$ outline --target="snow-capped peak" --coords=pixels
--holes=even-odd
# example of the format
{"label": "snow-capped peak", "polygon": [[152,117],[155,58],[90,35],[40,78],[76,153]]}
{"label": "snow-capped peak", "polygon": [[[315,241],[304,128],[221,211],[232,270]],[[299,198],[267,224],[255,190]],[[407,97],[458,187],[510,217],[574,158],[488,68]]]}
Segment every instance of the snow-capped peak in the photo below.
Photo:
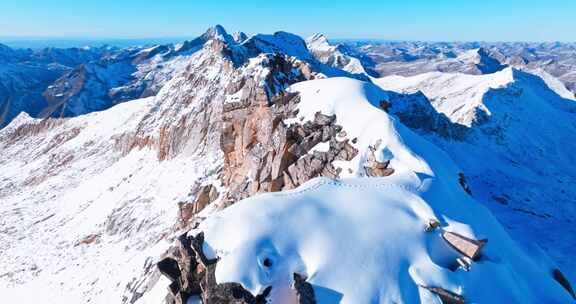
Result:
{"label": "snow-capped peak", "polygon": [[306,42],[309,48],[309,49],[313,50],[322,51],[329,51],[333,49],[334,47],[330,45],[325,35],[320,33],[316,33],[306,39]]}
{"label": "snow-capped peak", "polygon": [[491,55],[489,51],[484,48],[478,48],[463,52],[463,53],[458,56],[458,59],[465,62],[469,62],[475,64],[480,73],[485,74],[494,73],[506,68],[506,65],[501,64],[498,60]]}
{"label": "snow-capped peak", "polygon": [[234,42],[234,38],[230,35],[227,32],[223,26],[219,24],[209,28],[201,37],[202,37],[206,40],[213,39],[218,39],[225,42]]}
{"label": "snow-capped peak", "polygon": [[236,43],[241,43],[248,39],[248,35],[245,33],[241,31],[237,31],[232,34],[234,35],[232,35]]}
{"label": "snow-capped peak", "polygon": [[349,53],[347,48],[341,45],[331,45],[324,34],[317,33],[306,39],[307,46],[311,53],[321,62],[330,66],[353,74],[367,76],[369,76],[360,60]]}
{"label": "snow-capped peak", "polygon": [[279,31],[271,35],[267,34],[258,34],[251,37],[245,41],[242,45],[252,50],[256,49],[258,52],[267,53],[281,53],[303,60],[312,60],[313,58],[307,48],[305,41],[299,36],[283,31]]}

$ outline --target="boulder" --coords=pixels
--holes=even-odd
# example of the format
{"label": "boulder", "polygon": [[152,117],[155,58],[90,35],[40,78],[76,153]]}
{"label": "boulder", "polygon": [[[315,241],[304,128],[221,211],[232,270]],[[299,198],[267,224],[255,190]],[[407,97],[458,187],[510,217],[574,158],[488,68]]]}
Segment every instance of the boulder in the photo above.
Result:
{"label": "boulder", "polygon": [[271,291],[271,287],[267,287],[261,294],[255,296],[245,289],[239,283],[229,283],[217,284],[215,276],[215,271],[218,259],[208,259],[202,250],[202,245],[204,241],[204,235],[201,233],[194,237],[188,236],[185,234],[179,237],[179,245],[176,247],[172,257],[165,258],[157,264],[159,271],[173,282],[168,286],[169,293],[166,299],[167,303],[174,304],[186,304],[191,297],[196,297],[201,298],[203,303],[218,304],[266,304],[266,298]]}
{"label": "boulder", "polygon": [[429,219],[427,225],[426,223],[425,231],[427,232],[431,232],[435,230],[440,226],[440,222],[436,219]]}
{"label": "boulder", "polygon": [[424,288],[437,295],[440,299],[443,304],[465,304],[465,301],[463,296],[442,288],[438,287],[431,287],[421,286]]}
{"label": "boulder", "polygon": [[390,160],[387,160],[383,162],[378,161],[375,155],[376,147],[371,147],[367,159],[364,165],[365,172],[367,176],[372,177],[383,177],[391,175],[395,172],[393,168],[389,168]]}
{"label": "boulder", "polygon": [[487,240],[474,240],[453,232],[447,232],[442,233],[442,236],[449,245],[460,253],[469,258],[475,260],[479,255],[481,250],[487,242]]}
{"label": "boulder", "polygon": [[157,263],[157,266],[161,274],[162,274],[168,278],[173,282],[179,280],[182,274],[181,273],[178,263],[175,259],[168,257]]}
{"label": "boulder", "polygon": [[302,276],[297,273],[293,273],[293,288],[296,292],[297,296],[298,304],[316,304],[316,300],[314,290],[310,283],[306,282],[306,278]]}

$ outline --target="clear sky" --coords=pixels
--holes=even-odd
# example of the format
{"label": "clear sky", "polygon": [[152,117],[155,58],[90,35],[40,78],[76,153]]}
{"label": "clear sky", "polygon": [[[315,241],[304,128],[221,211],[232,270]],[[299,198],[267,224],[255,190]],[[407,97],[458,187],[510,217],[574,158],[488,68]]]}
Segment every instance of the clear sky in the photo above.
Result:
{"label": "clear sky", "polygon": [[212,25],[221,24],[230,32],[241,30],[247,33],[271,33],[279,29],[305,36],[318,32],[324,33],[330,38],[370,38],[400,40],[434,40],[453,41],[473,40],[496,41],[576,41],[576,0],[355,0],[351,1],[325,0],[277,0],[259,1],[221,0],[217,1],[179,0],[0,0],[0,36],[20,36],[108,38],[185,37],[196,36]]}

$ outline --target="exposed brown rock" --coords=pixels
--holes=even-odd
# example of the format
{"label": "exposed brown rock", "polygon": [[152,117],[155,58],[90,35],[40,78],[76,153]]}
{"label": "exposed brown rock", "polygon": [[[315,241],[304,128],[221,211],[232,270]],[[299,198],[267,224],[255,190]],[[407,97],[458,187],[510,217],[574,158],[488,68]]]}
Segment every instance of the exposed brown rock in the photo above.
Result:
{"label": "exposed brown rock", "polygon": [[75,245],[76,246],[83,245],[87,245],[99,242],[100,236],[99,234],[90,234],[78,241]]}
{"label": "exposed brown rock", "polygon": [[38,122],[26,123],[18,127],[8,134],[7,139],[8,143],[12,144],[24,137],[27,136],[37,135],[42,133],[53,128],[62,125],[66,119],[45,118]]}
{"label": "exposed brown rock", "polygon": [[191,203],[187,202],[179,202],[179,224],[180,228],[186,228],[190,220],[195,215],[202,211],[206,206],[213,202],[218,198],[219,194],[216,188],[212,185],[207,185],[205,186],[201,186],[195,189],[194,192],[197,192],[195,200]]}
{"label": "exposed brown rock", "polygon": [[[118,136],[115,140],[117,149],[125,153],[135,148],[157,148],[159,160],[168,159],[185,152],[192,153],[206,149],[223,152],[224,165],[219,174],[220,180],[226,192],[220,194],[219,207],[224,207],[259,192],[270,192],[294,188],[316,176],[338,177],[341,170],[333,165],[333,161],[351,161],[359,152],[346,137],[346,131],[336,124],[336,117],[316,113],[312,120],[287,124],[284,120],[297,118],[300,96],[296,93],[285,92],[284,88],[293,83],[314,77],[308,64],[285,56],[265,55],[264,65],[270,72],[262,79],[237,73],[231,62],[223,64],[219,72],[231,80],[223,86],[210,82],[200,73],[192,73],[180,82],[176,81],[170,85],[189,88],[201,87],[214,93],[213,97],[194,101],[195,90],[169,101],[183,105],[156,109],[167,122],[148,121],[154,115],[143,119],[135,133]],[[206,303],[264,303],[270,287],[256,297],[245,290],[238,284],[216,284],[214,273],[218,260],[206,257],[202,251],[203,237],[201,233],[194,237],[180,236],[179,244],[171,255],[178,263],[181,274],[181,282],[171,284],[169,300],[173,303],[184,303],[191,295],[198,295]],[[198,190],[194,202],[180,202],[181,228],[188,228],[189,220],[219,196],[211,185]],[[147,126],[159,123],[159,134],[147,133]],[[185,108],[189,106],[195,109],[183,115],[172,110]],[[324,142],[329,148],[323,151],[313,151],[316,145]],[[216,44],[209,47],[217,48],[220,54],[226,54],[226,48]],[[234,94],[235,98],[221,98],[220,92]],[[214,65],[211,61],[220,60],[218,56],[207,59],[206,66]]]}
{"label": "exposed brown rock", "polygon": [[[220,142],[222,150],[225,154],[225,162],[223,184],[229,187],[228,201],[236,201],[259,192],[270,192],[294,188],[312,178],[317,176],[338,177],[340,172],[331,163],[336,160],[350,160],[359,153],[346,139],[339,141],[335,138],[342,130],[341,126],[335,125],[336,117],[316,113],[313,121],[285,125],[284,119],[296,117],[296,107],[300,100],[299,95],[292,93],[284,93],[274,97],[270,103],[265,103],[265,92],[254,88],[252,102],[238,102],[224,108],[223,130]],[[328,142],[331,148],[326,152],[310,152],[316,145],[323,142]],[[247,80],[244,85],[251,84]]]}
{"label": "exposed brown rock", "polygon": [[459,234],[447,231],[442,234],[443,238],[449,245],[462,254],[467,257],[473,260],[477,258],[481,250],[487,242],[487,240],[474,240],[466,237]]}
{"label": "exposed brown rock", "polygon": [[443,304],[465,304],[465,300],[463,296],[460,295],[445,289],[438,287],[431,287],[421,286],[424,288],[435,294],[439,297]]}
{"label": "exposed brown rock", "polygon": [[182,273],[181,280],[181,288],[189,294],[192,295],[199,295],[201,292],[197,270],[199,267],[199,263],[196,254],[191,246],[192,238],[187,237],[187,235],[183,234],[178,238],[177,247],[176,246],[179,267]]}
{"label": "exposed brown rock", "polygon": [[435,230],[440,226],[440,222],[438,220],[434,219],[430,219],[427,223],[425,229],[426,232],[431,232]]}

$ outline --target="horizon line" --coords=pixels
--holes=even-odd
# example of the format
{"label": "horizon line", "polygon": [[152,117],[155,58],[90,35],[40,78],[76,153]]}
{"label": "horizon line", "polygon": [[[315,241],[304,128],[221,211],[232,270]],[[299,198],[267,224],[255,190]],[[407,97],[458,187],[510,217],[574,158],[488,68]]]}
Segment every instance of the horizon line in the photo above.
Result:
{"label": "horizon line", "polygon": [[[85,36],[81,35],[61,36],[25,35],[0,35],[0,44],[4,44],[13,42],[17,43],[26,42],[48,42],[52,41],[69,42],[95,42],[116,41],[120,42],[164,40],[178,40],[183,42],[188,40],[198,38],[201,34],[187,36],[186,35],[144,36],[140,37],[120,36]],[[392,42],[411,42],[434,43],[554,43],[575,44],[576,40],[572,41],[568,40],[487,40],[483,39],[475,40],[446,40],[424,39],[414,39],[390,38],[382,37],[378,38],[374,37],[359,37],[355,38],[345,37],[339,37],[335,38],[327,37],[328,41],[340,41],[344,42],[349,41],[353,42],[357,41]],[[310,37],[315,34],[307,36],[296,34],[303,39]],[[249,38],[254,35],[248,35]]]}

